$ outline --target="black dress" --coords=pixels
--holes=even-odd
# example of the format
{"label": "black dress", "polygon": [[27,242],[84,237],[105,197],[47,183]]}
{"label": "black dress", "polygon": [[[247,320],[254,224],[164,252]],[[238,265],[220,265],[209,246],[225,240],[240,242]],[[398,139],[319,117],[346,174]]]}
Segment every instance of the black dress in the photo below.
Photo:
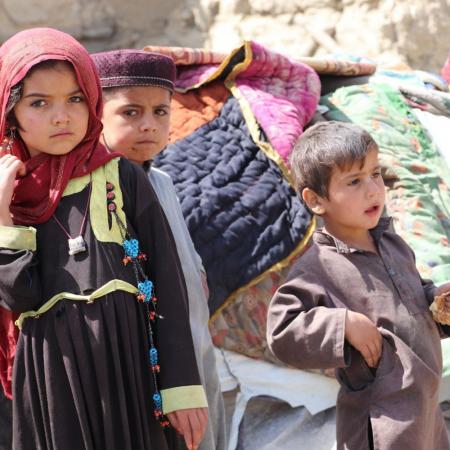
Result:
{"label": "black dress", "polygon": [[[153,387],[148,358],[148,334],[146,314],[134,295],[117,289],[91,303],[64,299],[39,317],[25,319],[17,346],[13,382],[13,448],[17,450],[56,449],[65,450],[100,449],[111,450],[168,449],[163,431],[153,415]],[[141,249],[149,256],[144,268],[155,286],[159,311],[164,318],[156,322],[155,335],[161,369],[159,376],[159,389],[200,385],[189,326],[186,290],[173,238],[156,196],[142,169],[125,160],[120,160],[118,166],[120,182],[115,191],[121,190],[129,233],[139,240]],[[92,225],[92,215],[88,220],[84,235],[88,251],[68,256],[67,237],[54,219],[36,226],[37,251],[0,248],[0,304],[16,312],[36,310],[54,295],[63,292],[87,295],[112,280],[121,280],[136,285],[132,266],[122,264],[123,250],[119,243],[98,241]],[[89,185],[80,191],[62,198],[55,215],[72,237],[78,234],[88,199]],[[91,200],[109,215],[107,223],[110,227],[115,218],[106,210],[106,188],[102,199],[93,190]]]}

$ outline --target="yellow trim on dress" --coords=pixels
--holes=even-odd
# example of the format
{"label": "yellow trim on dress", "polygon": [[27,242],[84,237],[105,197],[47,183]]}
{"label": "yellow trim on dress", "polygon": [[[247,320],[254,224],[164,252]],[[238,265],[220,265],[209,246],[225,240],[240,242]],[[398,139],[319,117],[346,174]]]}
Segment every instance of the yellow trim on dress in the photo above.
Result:
{"label": "yellow trim on dress", "polygon": [[36,229],[32,227],[16,226],[0,226],[0,247],[13,250],[25,250],[36,251]]}
{"label": "yellow trim on dress", "polygon": [[120,158],[116,158],[103,165],[90,174],[70,180],[62,196],[72,195],[82,191],[88,184],[92,176],[92,189],[89,213],[91,227],[97,240],[103,242],[113,242],[121,245],[123,241],[121,236],[119,227],[115,218],[112,219],[111,228],[109,226],[109,213],[107,208],[106,189],[106,182],[110,182],[114,185],[115,203],[117,207],[116,211],[124,224],[126,224],[126,218],[123,209],[123,198],[120,186],[119,168],[118,166]]}
{"label": "yellow trim on dress", "polygon": [[115,197],[114,202],[117,206],[116,211],[122,222],[126,225],[127,221],[123,208],[123,199],[120,187],[119,167],[118,166],[120,158],[115,158],[92,173],[92,179],[93,183],[91,196],[90,211],[91,226],[97,240],[103,242],[114,242],[122,246],[123,240],[120,233],[120,229],[116,219],[113,216],[110,229],[109,224],[109,213],[107,208],[106,189],[106,182],[111,182],[114,186],[114,191]]}
{"label": "yellow trim on dress", "polygon": [[80,192],[87,186],[90,181],[90,175],[89,174],[76,178],[70,179],[63,193],[63,197],[75,194]]}
{"label": "yellow trim on dress", "polygon": [[183,386],[166,389],[161,389],[161,393],[163,409],[164,414],[183,409],[196,408],[208,407],[207,399],[202,385],[192,385],[188,386]]}
{"label": "yellow trim on dress", "polygon": [[60,301],[62,300],[83,301],[87,303],[92,303],[97,299],[118,290],[127,292],[135,295],[138,291],[138,289],[129,283],[122,280],[112,280],[107,283],[90,294],[88,295],[81,295],[65,292],[57,294],[51,298],[36,311],[28,311],[21,314],[15,323],[18,328],[22,329],[24,320],[28,318],[37,318],[48,311]]}

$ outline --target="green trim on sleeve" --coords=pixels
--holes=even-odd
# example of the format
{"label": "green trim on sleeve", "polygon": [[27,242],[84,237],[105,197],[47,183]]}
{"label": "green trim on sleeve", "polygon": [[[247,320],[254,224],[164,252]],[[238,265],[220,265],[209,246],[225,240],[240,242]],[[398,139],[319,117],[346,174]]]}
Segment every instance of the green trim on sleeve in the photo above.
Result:
{"label": "green trim on sleeve", "polygon": [[19,329],[22,329],[24,320],[28,318],[33,318],[37,319],[41,315],[47,312],[61,300],[85,301],[87,303],[91,303],[95,300],[108,294],[115,291],[121,290],[135,295],[139,291],[136,287],[122,280],[112,280],[91,293],[90,295],[81,295],[64,292],[57,294],[51,298],[36,311],[29,311],[21,314],[15,323]]}
{"label": "green trim on sleeve", "polygon": [[36,229],[32,227],[14,226],[0,226],[0,247],[8,249],[17,250],[25,250],[36,251]]}
{"label": "green trim on sleeve", "polygon": [[204,389],[202,385],[192,385],[190,386],[184,386],[161,390],[162,403],[163,407],[163,413],[166,414],[178,410],[184,409],[208,407],[208,405]]}

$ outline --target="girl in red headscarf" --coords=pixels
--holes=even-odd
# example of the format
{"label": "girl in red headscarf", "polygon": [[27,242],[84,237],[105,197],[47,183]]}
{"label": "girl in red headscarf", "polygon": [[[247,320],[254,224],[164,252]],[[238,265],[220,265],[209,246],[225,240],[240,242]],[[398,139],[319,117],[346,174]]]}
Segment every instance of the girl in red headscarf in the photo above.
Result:
{"label": "girl in red headscarf", "polygon": [[165,450],[167,446],[162,428],[168,425],[165,413],[184,411],[185,432],[192,435],[190,448],[195,448],[200,431],[196,421],[196,412],[207,404],[199,381],[189,326],[185,285],[172,236],[155,194],[140,168],[107,152],[100,142],[101,89],[95,68],[85,49],[67,34],[51,29],[35,29],[18,33],[0,48],[0,138],[4,143],[0,158],[0,298],[2,325],[0,332],[0,369],[4,368],[14,353],[9,311],[20,314],[16,322],[19,332],[12,376],[13,412],[13,449],[22,449],[142,449]]}

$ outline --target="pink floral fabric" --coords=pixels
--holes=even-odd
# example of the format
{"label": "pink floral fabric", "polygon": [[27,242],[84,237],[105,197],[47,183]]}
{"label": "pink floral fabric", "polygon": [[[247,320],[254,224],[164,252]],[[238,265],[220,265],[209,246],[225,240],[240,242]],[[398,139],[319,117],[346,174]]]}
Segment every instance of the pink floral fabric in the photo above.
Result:
{"label": "pink floral fabric", "polygon": [[207,81],[212,78],[218,78],[225,70],[232,74],[230,79],[235,79],[238,90],[250,107],[251,111],[273,148],[281,157],[283,161],[287,164],[292,147],[315,112],[319,101],[321,88],[319,76],[311,67],[272,51],[254,42],[250,42],[250,50],[244,45],[241,49],[248,52],[246,56],[251,61],[246,68],[239,69],[238,65],[242,61],[233,62],[235,58],[231,58],[228,67],[206,64],[187,66],[178,66],[177,89],[184,91]]}

